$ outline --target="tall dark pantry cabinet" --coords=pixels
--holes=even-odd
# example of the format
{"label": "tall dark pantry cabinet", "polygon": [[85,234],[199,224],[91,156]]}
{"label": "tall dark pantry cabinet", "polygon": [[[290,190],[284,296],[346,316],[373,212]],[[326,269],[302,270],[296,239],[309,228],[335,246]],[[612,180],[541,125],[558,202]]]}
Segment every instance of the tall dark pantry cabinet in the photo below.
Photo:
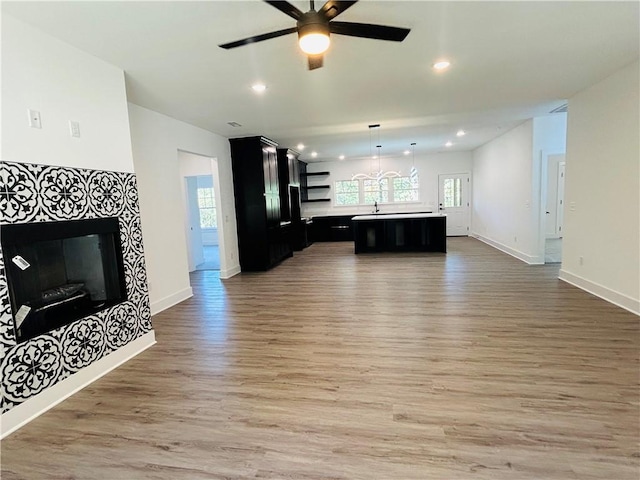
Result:
{"label": "tall dark pantry cabinet", "polygon": [[267,270],[291,255],[292,251],[289,242],[290,222],[282,220],[278,175],[277,144],[263,136],[230,139],[235,199],[240,264],[242,271],[262,271]]}

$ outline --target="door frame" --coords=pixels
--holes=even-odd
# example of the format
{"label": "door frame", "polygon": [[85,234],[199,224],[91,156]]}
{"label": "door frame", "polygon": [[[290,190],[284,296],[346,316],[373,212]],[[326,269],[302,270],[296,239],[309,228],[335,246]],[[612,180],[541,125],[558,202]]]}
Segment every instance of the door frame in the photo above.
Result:
{"label": "door frame", "polygon": [[441,191],[441,177],[454,176],[460,176],[465,175],[468,179],[466,215],[467,232],[466,236],[471,236],[471,214],[472,192],[472,176],[471,172],[467,171],[468,172],[442,173],[438,173],[437,186],[437,199],[436,204],[438,209],[437,213],[441,213],[440,205]]}
{"label": "door frame", "polygon": [[557,191],[558,193],[555,206],[556,210],[556,231],[559,238],[563,238],[564,233],[562,229],[564,225],[564,198],[566,174],[566,154],[565,157],[565,161],[558,162],[558,174],[557,178],[558,186]]}

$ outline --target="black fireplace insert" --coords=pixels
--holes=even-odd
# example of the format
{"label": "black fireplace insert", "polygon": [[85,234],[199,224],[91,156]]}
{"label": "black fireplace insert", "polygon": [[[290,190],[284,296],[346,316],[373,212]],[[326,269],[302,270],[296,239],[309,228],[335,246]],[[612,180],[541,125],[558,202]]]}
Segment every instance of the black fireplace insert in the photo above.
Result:
{"label": "black fireplace insert", "polygon": [[123,259],[118,218],[114,217],[107,218],[22,224],[1,225],[0,238],[17,340],[22,342],[127,300]]}

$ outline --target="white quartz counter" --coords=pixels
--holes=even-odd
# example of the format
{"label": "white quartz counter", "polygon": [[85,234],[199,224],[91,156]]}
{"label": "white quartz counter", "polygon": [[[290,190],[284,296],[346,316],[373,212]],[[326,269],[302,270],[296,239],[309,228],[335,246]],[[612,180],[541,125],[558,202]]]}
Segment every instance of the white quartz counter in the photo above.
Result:
{"label": "white quartz counter", "polygon": [[436,213],[400,213],[396,214],[384,214],[378,215],[374,214],[353,216],[352,221],[377,220],[385,220],[404,219],[423,218],[442,217],[446,217],[446,214]]}

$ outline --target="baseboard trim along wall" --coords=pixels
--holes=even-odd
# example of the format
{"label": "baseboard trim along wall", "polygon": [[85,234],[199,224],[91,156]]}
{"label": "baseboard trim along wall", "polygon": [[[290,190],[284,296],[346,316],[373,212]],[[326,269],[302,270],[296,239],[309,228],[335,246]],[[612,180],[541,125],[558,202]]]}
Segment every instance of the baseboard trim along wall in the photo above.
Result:
{"label": "baseboard trim along wall", "polygon": [[1,429],[0,438],[4,438],[10,434],[55,406],[64,400],[142,352],[156,343],[154,330],[152,330],[108,355],[61,381],[37,395],[30,398],[2,415],[1,420]]}
{"label": "baseboard trim along wall", "polygon": [[220,270],[220,278],[223,279],[227,279],[232,277],[240,273],[241,269],[240,265],[236,265],[231,268],[223,270]]}
{"label": "baseboard trim along wall", "polygon": [[584,278],[561,269],[559,273],[559,279],[576,287],[586,291],[606,301],[633,313],[640,316],[640,300],[632,298]]}
{"label": "baseboard trim along wall", "polygon": [[152,316],[157,314],[187,299],[193,296],[193,291],[191,287],[189,287],[184,289],[157,301],[151,303],[150,306]]}
{"label": "baseboard trim along wall", "polygon": [[518,259],[530,265],[544,265],[544,259],[539,256],[531,256],[495,241],[472,232],[471,236],[493,247]]}

